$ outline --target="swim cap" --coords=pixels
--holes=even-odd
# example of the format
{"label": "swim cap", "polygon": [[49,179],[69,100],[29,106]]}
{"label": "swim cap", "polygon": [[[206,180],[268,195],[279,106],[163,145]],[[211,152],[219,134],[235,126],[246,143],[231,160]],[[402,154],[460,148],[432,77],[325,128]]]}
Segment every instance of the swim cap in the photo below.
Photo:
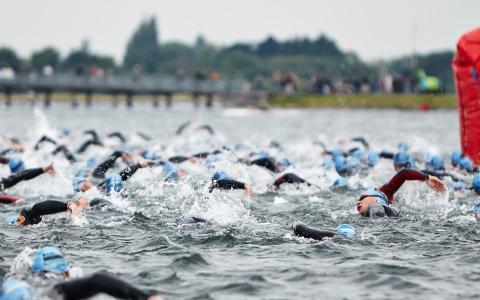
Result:
{"label": "swim cap", "polygon": [[76,176],[73,181],[73,185],[74,191],[78,191],[77,192],[81,191],[81,187],[82,187],[86,180],[86,178],[82,176]]}
{"label": "swim cap", "polygon": [[0,290],[0,300],[31,300],[35,299],[35,295],[34,291],[30,285],[24,281],[19,280],[10,278],[3,281]]}
{"label": "swim cap", "polygon": [[412,161],[409,154],[407,152],[401,151],[399,152],[397,152],[394,156],[394,165],[397,167],[405,167],[407,168],[412,166]]}
{"label": "swim cap", "polygon": [[18,217],[19,219],[18,215],[10,215],[4,218],[4,224],[11,225],[12,225],[18,222]]}
{"label": "swim cap", "polygon": [[358,148],[359,149],[355,149],[351,154],[351,156],[357,158],[357,159],[361,159],[364,153],[364,151]]}
{"label": "swim cap", "polygon": [[476,203],[472,209],[473,212],[477,214],[480,214],[480,202],[478,203]]}
{"label": "swim cap", "polygon": [[379,162],[380,158],[380,154],[377,152],[370,152],[369,154],[368,152],[367,160],[368,166],[372,167],[376,165]]}
{"label": "swim cap", "polygon": [[62,130],[63,135],[68,136],[70,132],[70,129],[66,127],[65,126]]}
{"label": "swim cap", "polygon": [[460,168],[460,169],[465,170],[469,170],[473,169],[473,162],[467,157],[465,156],[461,158],[459,162]]}
{"label": "swim cap", "polygon": [[149,151],[145,152],[143,156],[144,158],[145,159],[155,161],[155,160],[159,160],[160,158],[160,156],[153,152]]}
{"label": "swim cap", "polygon": [[195,223],[206,222],[206,220],[198,214],[193,212],[191,212],[183,214],[182,219],[183,222],[186,223]]}
{"label": "swim cap", "polygon": [[377,199],[377,203],[383,205],[388,205],[388,199],[386,195],[382,192],[377,190],[372,189],[368,189],[361,193],[360,199],[361,198],[370,197],[374,197]]}
{"label": "swim cap", "polygon": [[465,183],[461,181],[457,181],[453,183],[453,187],[454,191],[464,191],[467,187]]}
{"label": "swim cap", "polygon": [[349,188],[349,183],[347,179],[343,177],[339,177],[341,178],[336,179],[331,187],[332,188]]}
{"label": "swim cap", "polygon": [[336,156],[337,157],[343,156],[343,152],[340,148],[336,148],[332,150],[331,153],[332,158],[335,160]]}
{"label": "swim cap", "polygon": [[86,165],[87,163],[87,167],[92,168],[96,167],[100,161],[101,158],[98,156],[93,156],[88,159]]}
{"label": "swim cap", "polygon": [[336,233],[347,237],[352,237],[355,235],[356,231],[354,227],[352,225],[348,224],[340,224],[336,229]]}
{"label": "swim cap", "polygon": [[222,171],[216,171],[212,177],[211,180],[214,181],[222,180],[226,180],[230,179],[230,178],[226,172]]}
{"label": "swim cap", "polygon": [[8,165],[10,169],[11,173],[15,173],[23,171],[25,168],[23,161],[19,158],[15,157],[9,159]]}
{"label": "swim cap", "polygon": [[68,263],[63,254],[58,248],[50,246],[45,246],[39,249],[38,249],[34,256],[32,264],[32,268],[33,272],[42,272],[63,273],[69,270]]}
{"label": "swim cap", "polygon": [[259,157],[264,158],[262,157],[267,157],[269,156],[269,152],[267,150],[263,149],[259,152],[258,156],[259,154]]}
{"label": "swim cap", "polygon": [[122,177],[117,173],[110,173],[112,174],[108,174],[105,178],[105,180],[107,192],[111,192],[114,191],[119,192],[122,190],[123,186]]}
{"label": "swim cap", "polygon": [[284,169],[287,168],[293,164],[293,160],[292,162],[291,160],[287,158],[283,158],[283,159],[279,161],[279,164],[283,166]]}
{"label": "swim cap", "polygon": [[121,147],[120,150],[120,151],[125,152],[133,152],[133,150],[134,150],[132,146],[128,145],[125,145]]}
{"label": "swim cap", "polygon": [[346,171],[347,169],[347,160],[342,156],[335,156],[335,168],[338,173],[342,173]]}
{"label": "swim cap", "polygon": [[178,172],[175,166],[170,162],[166,162],[163,166],[163,173],[167,180],[173,180],[178,178]]}
{"label": "swim cap", "polygon": [[462,153],[460,151],[456,150],[451,154],[451,163],[453,166],[457,166],[459,163],[462,157]]}
{"label": "swim cap", "polygon": [[409,145],[405,142],[401,141],[403,142],[401,142],[398,144],[398,148],[400,152],[407,152],[409,149]]}
{"label": "swim cap", "polygon": [[472,187],[474,191],[478,194],[480,194],[480,174],[476,174],[473,179],[472,183]]}
{"label": "swim cap", "polygon": [[435,156],[431,156],[427,164],[427,168],[434,170],[443,170],[444,168],[444,162],[443,158],[439,155],[433,155]]}

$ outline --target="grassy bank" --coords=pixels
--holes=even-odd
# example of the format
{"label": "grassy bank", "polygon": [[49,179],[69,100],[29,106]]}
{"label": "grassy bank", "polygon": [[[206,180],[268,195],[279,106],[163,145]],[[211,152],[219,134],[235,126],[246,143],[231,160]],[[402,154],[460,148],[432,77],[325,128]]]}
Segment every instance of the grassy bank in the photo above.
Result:
{"label": "grassy bank", "polygon": [[419,107],[427,105],[431,108],[452,109],[456,109],[456,98],[455,94],[430,95],[394,95],[386,94],[382,95],[372,94],[361,94],[359,95],[313,95],[291,96],[281,96],[275,97],[269,100],[269,104],[274,107],[299,107],[322,108],[326,107],[345,108],[388,108],[411,109],[418,109]]}

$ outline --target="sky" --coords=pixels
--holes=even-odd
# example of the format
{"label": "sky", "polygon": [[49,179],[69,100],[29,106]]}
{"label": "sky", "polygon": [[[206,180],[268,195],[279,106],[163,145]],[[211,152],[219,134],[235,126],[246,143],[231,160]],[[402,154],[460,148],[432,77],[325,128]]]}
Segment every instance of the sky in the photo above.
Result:
{"label": "sky", "polygon": [[217,45],[227,45],[236,42],[259,42],[271,34],[280,40],[295,37],[316,37],[320,34],[325,34],[335,40],[342,50],[356,52],[363,60],[387,59],[410,54],[414,51],[421,53],[444,50],[454,50],[456,42],[462,34],[480,25],[480,0],[313,0],[176,0],[172,1],[160,0],[16,0],[3,2],[0,7],[3,13],[0,18],[0,45],[12,47],[23,57],[29,57],[32,52],[48,46],[57,47],[64,56],[72,50],[80,47],[82,40],[88,39],[92,50],[97,53],[112,55],[118,63],[122,60],[127,42],[142,20],[151,16],[156,16],[161,42],[176,41],[192,43],[200,33],[209,41]]}

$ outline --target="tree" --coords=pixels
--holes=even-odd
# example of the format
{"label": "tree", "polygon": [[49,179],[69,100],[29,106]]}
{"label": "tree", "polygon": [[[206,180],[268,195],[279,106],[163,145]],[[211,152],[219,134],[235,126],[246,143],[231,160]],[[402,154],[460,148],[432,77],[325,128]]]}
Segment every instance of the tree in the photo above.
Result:
{"label": "tree", "polygon": [[276,41],[274,37],[270,36],[264,41],[260,43],[257,47],[256,53],[261,56],[271,56],[279,54],[280,46],[278,42]]}
{"label": "tree", "polygon": [[60,56],[59,51],[51,47],[49,47],[42,50],[34,52],[32,55],[30,59],[30,63],[33,69],[38,70],[40,70],[45,66],[49,65],[55,68],[59,65],[60,61]]}
{"label": "tree", "polygon": [[0,50],[0,68],[3,67],[9,67],[15,70],[17,70],[20,68],[21,62],[20,58],[19,58],[14,50],[10,48],[6,47],[1,47]]}
{"label": "tree", "polygon": [[159,49],[158,36],[156,25],[156,21],[154,17],[141,23],[138,29],[134,33],[127,45],[126,53],[124,59],[124,68],[131,70],[134,65],[139,64],[146,73],[154,73],[158,70],[158,66],[160,58],[160,53]]}

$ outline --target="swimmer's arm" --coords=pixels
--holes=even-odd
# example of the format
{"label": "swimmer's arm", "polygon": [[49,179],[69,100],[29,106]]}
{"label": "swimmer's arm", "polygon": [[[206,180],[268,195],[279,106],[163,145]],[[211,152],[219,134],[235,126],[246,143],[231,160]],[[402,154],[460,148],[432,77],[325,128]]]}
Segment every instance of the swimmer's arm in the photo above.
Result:
{"label": "swimmer's arm", "polygon": [[129,179],[138,169],[144,167],[139,163],[136,164],[131,166],[130,166],[126,168],[120,172],[120,176],[122,177],[122,181],[125,181]]}
{"label": "swimmer's arm", "polygon": [[5,204],[13,204],[17,201],[20,199],[12,196],[4,195],[0,195],[0,203]]}
{"label": "swimmer's arm", "polygon": [[214,189],[240,189],[246,189],[246,187],[245,183],[234,180],[228,179],[221,179],[223,180],[214,181],[210,187],[210,192]]}
{"label": "swimmer's arm", "polygon": [[121,151],[115,151],[104,161],[97,166],[93,172],[93,176],[99,178],[103,178],[108,170],[113,167],[114,164],[117,159],[122,156],[123,152]]}
{"label": "swimmer's arm", "polygon": [[381,151],[383,152],[380,152],[379,156],[381,157],[379,158],[392,159],[394,158],[394,153],[389,152],[385,151]]}
{"label": "swimmer's arm", "polygon": [[185,156],[175,156],[171,157],[167,160],[173,163],[181,163],[188,160],[189,158]]}
{"label": "swimmer's arm", "polygon": [[379,190],[384,193],[385,193],[388,199],[390,204],[393,203],[393,195],[397,192],[404,182],[408,180],[412,180],[425,181],[429,179],[429,175],[412,169],[403,169],[391,178],[389,182],[382,186]]}
{"label": "swimmer's arm", "polygon": [[369,144],[364,137],[356,137],[352,138],[352,141],[360,142],[366,149],[369,149]]}
{"label": "swimmer's arm", "polygon": [[9,162],[9,158],[2,156],[0,156],[0,164],[8,164]]}

